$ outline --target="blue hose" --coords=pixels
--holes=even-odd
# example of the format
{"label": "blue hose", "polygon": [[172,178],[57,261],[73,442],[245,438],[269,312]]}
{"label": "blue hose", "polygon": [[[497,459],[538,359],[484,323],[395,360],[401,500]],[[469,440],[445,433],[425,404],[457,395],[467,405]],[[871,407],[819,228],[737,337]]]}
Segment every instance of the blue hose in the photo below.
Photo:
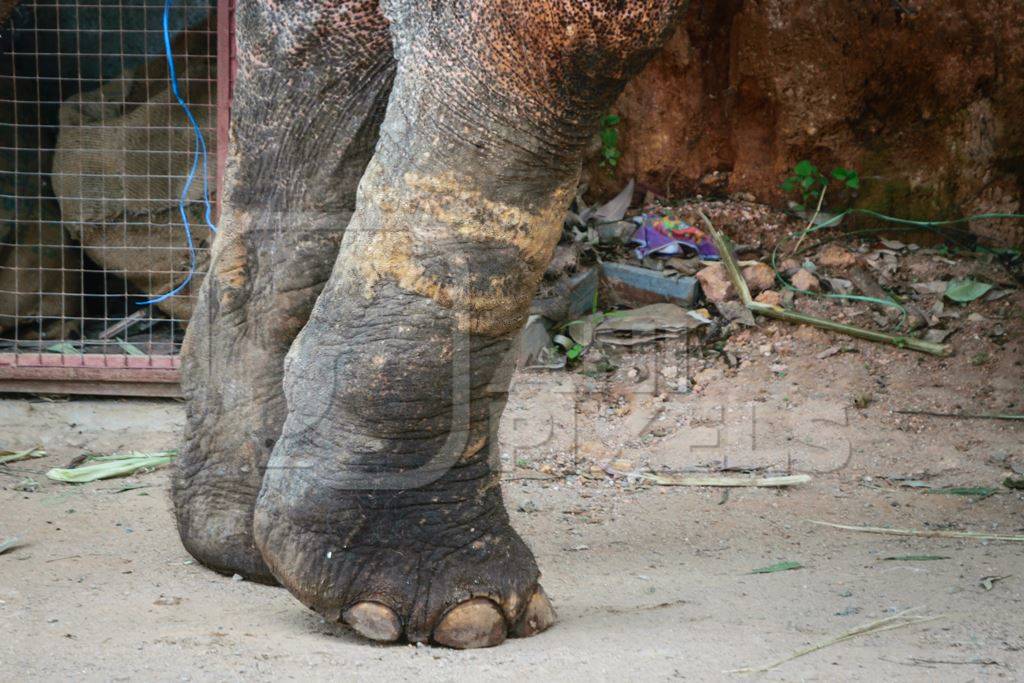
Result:
{"label": "blue hose", "polygon": [[190,266],[188,274],[184,280],[170,291],[152,299],[139,302],[139,305],[150,305],[158,303],[176,295],[188,285],[195,273],[197,259],[189,220],[186,211],[187,197],[195,178],[201,159],[203,172],[203,199],[205,207],[205,222],[214,234],[218,231],[212,220],[212,206],[209,195],[208,149],[200,127],[189,107],[180,93],[173,57],[169,24],[170,11],[174,0],[165,0],[162,19],[162,25],[165,54],[168,65],[171,91],[190,122],[195,133],[196,139],[192,165],[178,201],[179,212],[182,218],[189,255]]}

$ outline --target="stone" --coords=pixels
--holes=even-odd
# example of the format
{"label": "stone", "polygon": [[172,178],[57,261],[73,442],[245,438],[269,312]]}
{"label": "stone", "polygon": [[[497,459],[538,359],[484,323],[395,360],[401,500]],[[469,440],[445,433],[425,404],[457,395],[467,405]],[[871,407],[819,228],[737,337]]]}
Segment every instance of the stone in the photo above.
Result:
{"label": "stone", "polygon": [[829,243],[820,250],[817,257],[817,264],[822,267],[828,269],[842,269],[851,267],[856,264],[857,260],[855,255],[835,243]]}
{"label": "stone", "polygon": [[630,473],[634,471],[634,463],[628,459],[622,458],[612,460],[609,464],[609,467],[616,472],[621,473]]}
{"label": "stone", "polygon": [[768,290],[762,292],[755,297],[755,301],[761,303],[776,306],[782,306],[783,296],[778,291],[772,290]]}
{"label": "stone", "polygon": [[791,282],[793,286],[801,290],[816,292],[820,291],[821,287],[818,278],[805,269],[802,268],[792,277]]}
{"label": "stone", "polygon": [[736,298],[737,294],[728,276],[724,264],[716,263],[705,268],[698,272],[696,278],[700,283],[705,298],[714,303],[719,303]]}
{"label": "stone", "polygon": [[786,258],[778,265],[780,272],[788,276],[791,275],[801,268],[800,263],[794,259],[790,258]]}
{"label": "stone", "polygon": [[771,267],[763,263],[759,263],[743,268],[742,275],[748,286],[752,294],[756,294],[766,290],[770,289],[775,285],[776,279],[775,273]]}
{"label": "stone", "polygon": [[611,262],[606,262],[601,265],[600,280],[603,287],[602,297],[607,295],[609,303],[634,308],[659,303],[673,303],[688,309],[694,304],[697,294],[697,281],[692,277],[667,277],[663,273],[646,268]]}

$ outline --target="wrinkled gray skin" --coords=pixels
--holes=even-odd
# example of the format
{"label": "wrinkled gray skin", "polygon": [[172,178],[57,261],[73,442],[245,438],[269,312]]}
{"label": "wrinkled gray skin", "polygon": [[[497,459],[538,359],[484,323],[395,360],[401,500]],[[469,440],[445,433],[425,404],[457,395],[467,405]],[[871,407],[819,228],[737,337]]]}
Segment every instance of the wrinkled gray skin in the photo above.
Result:
{"label": "wrinkled gray skin", "polygon": [[284,421],[286,408],[282,389],[283,359],[330,274],[344,230],[355,208],[355,189],[372,154],[393,77],[394,65],[387,25],[373,0],[336,3],[292,0],[286,7],[270,2],[240,2],[236,14],[238,63],[224,209],[207,279],[188,330],[183,357],[183,386],[189,410],[184,445],[174,474],[173,495],[181,538],[189,552],[210,568],[270,583],[275,581],[252,542],[252,514],[266,464]]}
{"label": "wrinkled gray skin", "polygon": [[[490,448],[508,389],[511,345],[561,231],[561,220],[577,183],[582,153],[607,107],[667,36],[683,3],[674,0],[383,0],[380,9],[390,22],[391,45],[380,46],[384,27],[372,2],[285,3],[242,2],[238,40],[242,66],[236,98],[226,216],[199,312],[189,331],[185,372],[190,409],[186,447],[173,483],[180,532],[188,550],[213,569],[281,583],[314,610],[377,640],[431,641],[454,647],[488,646],[541,631],[555,620],[532,555],[508,521]],[[392,47],[397,70],[375,152],[367,165],[381,97],[389,87]],[[339,253],[336,239],[348,225]]]}

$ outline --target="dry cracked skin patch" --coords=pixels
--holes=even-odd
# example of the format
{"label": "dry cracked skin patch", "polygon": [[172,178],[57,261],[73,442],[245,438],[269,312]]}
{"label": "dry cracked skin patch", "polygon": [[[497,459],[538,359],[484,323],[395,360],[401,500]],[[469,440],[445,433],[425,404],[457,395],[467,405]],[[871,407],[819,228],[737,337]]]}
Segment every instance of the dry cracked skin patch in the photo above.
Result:
{"label": "dry cracked skin patch", "polygon": [[[388,183],[381,165],[372,162],[361,188],[366,218],[375,226],[365,233],[359,267],[368,298],[375,284],[383,278],[394,282],[403,290],[430,298],[440,306],[454,310],[459,331],[493,337],[510,333],[522,324],[535,290],[560,237],[563,218],[577,180],[576,176],[559,186],[537,207],[521,207],[487,198],[471,180],[461,178],[453,172],[431,175],[409,172],[397,184]],[[438,253],[446,244],[453,251]]]}

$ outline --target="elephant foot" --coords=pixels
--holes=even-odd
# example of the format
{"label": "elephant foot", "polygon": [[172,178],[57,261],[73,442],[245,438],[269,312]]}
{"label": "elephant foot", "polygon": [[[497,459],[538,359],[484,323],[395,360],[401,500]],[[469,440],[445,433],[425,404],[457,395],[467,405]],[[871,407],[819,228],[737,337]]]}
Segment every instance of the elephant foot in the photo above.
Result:
{"label": "elephant foot", "polygon": [[255,517],[257,542],[273,573],[298,599],[330,621],[345,623],[360,635],[380,642],[428,642],[459,649],[496,646],[509,637],[526,637],[543,631],[555,622],[554,609],[538,582],[538,571],[531,552],[509,524],[497,491],[482,490],[484,484],[476,478],[479,465],[452,474],[420,490],[375,493],[331,491],[310,480],[297,487],[270,481],[260,500]]}
{"label": "elephant foot", "polygon": [[201,563],[217,571],[267,583],[276,582],[253,543],[252,515],[265,467],[285,419],[286,407],[282,385],[284,358],[328,278],[345,229],[354,209],[357,183],[371,157],[395,67],[388,32],[376,0],[298,0],[283,4],[257,0],[239,5],[237,16],[239,60],[224,207],[208,273],[201,289],[183,347],[182,386],[189,403],[184,443],[174,469],[172,491],[179,533],[186,549]]}
{"label": "elephant foot", "polygon": [[460,648],[496,645],[510,635],[532,635],[552,625],[555,613],[539,585],[539,572],[530,550],[511,527],[502,499],[493,445],[511,376],[513,342],[561,233],[565,211],[577,186],[582,154],[608,106],[666,36],[681,3],[677,0],[617,1],[527,0],[508,6],[495,2],[384,0],[399,64],[376,152],[359,184],[356,208],[330,278],[286,358],[283,379],[288,415],[267,466],[253,519],[255,542],[273,575],[306,606],[375,640],[429,642]]}

